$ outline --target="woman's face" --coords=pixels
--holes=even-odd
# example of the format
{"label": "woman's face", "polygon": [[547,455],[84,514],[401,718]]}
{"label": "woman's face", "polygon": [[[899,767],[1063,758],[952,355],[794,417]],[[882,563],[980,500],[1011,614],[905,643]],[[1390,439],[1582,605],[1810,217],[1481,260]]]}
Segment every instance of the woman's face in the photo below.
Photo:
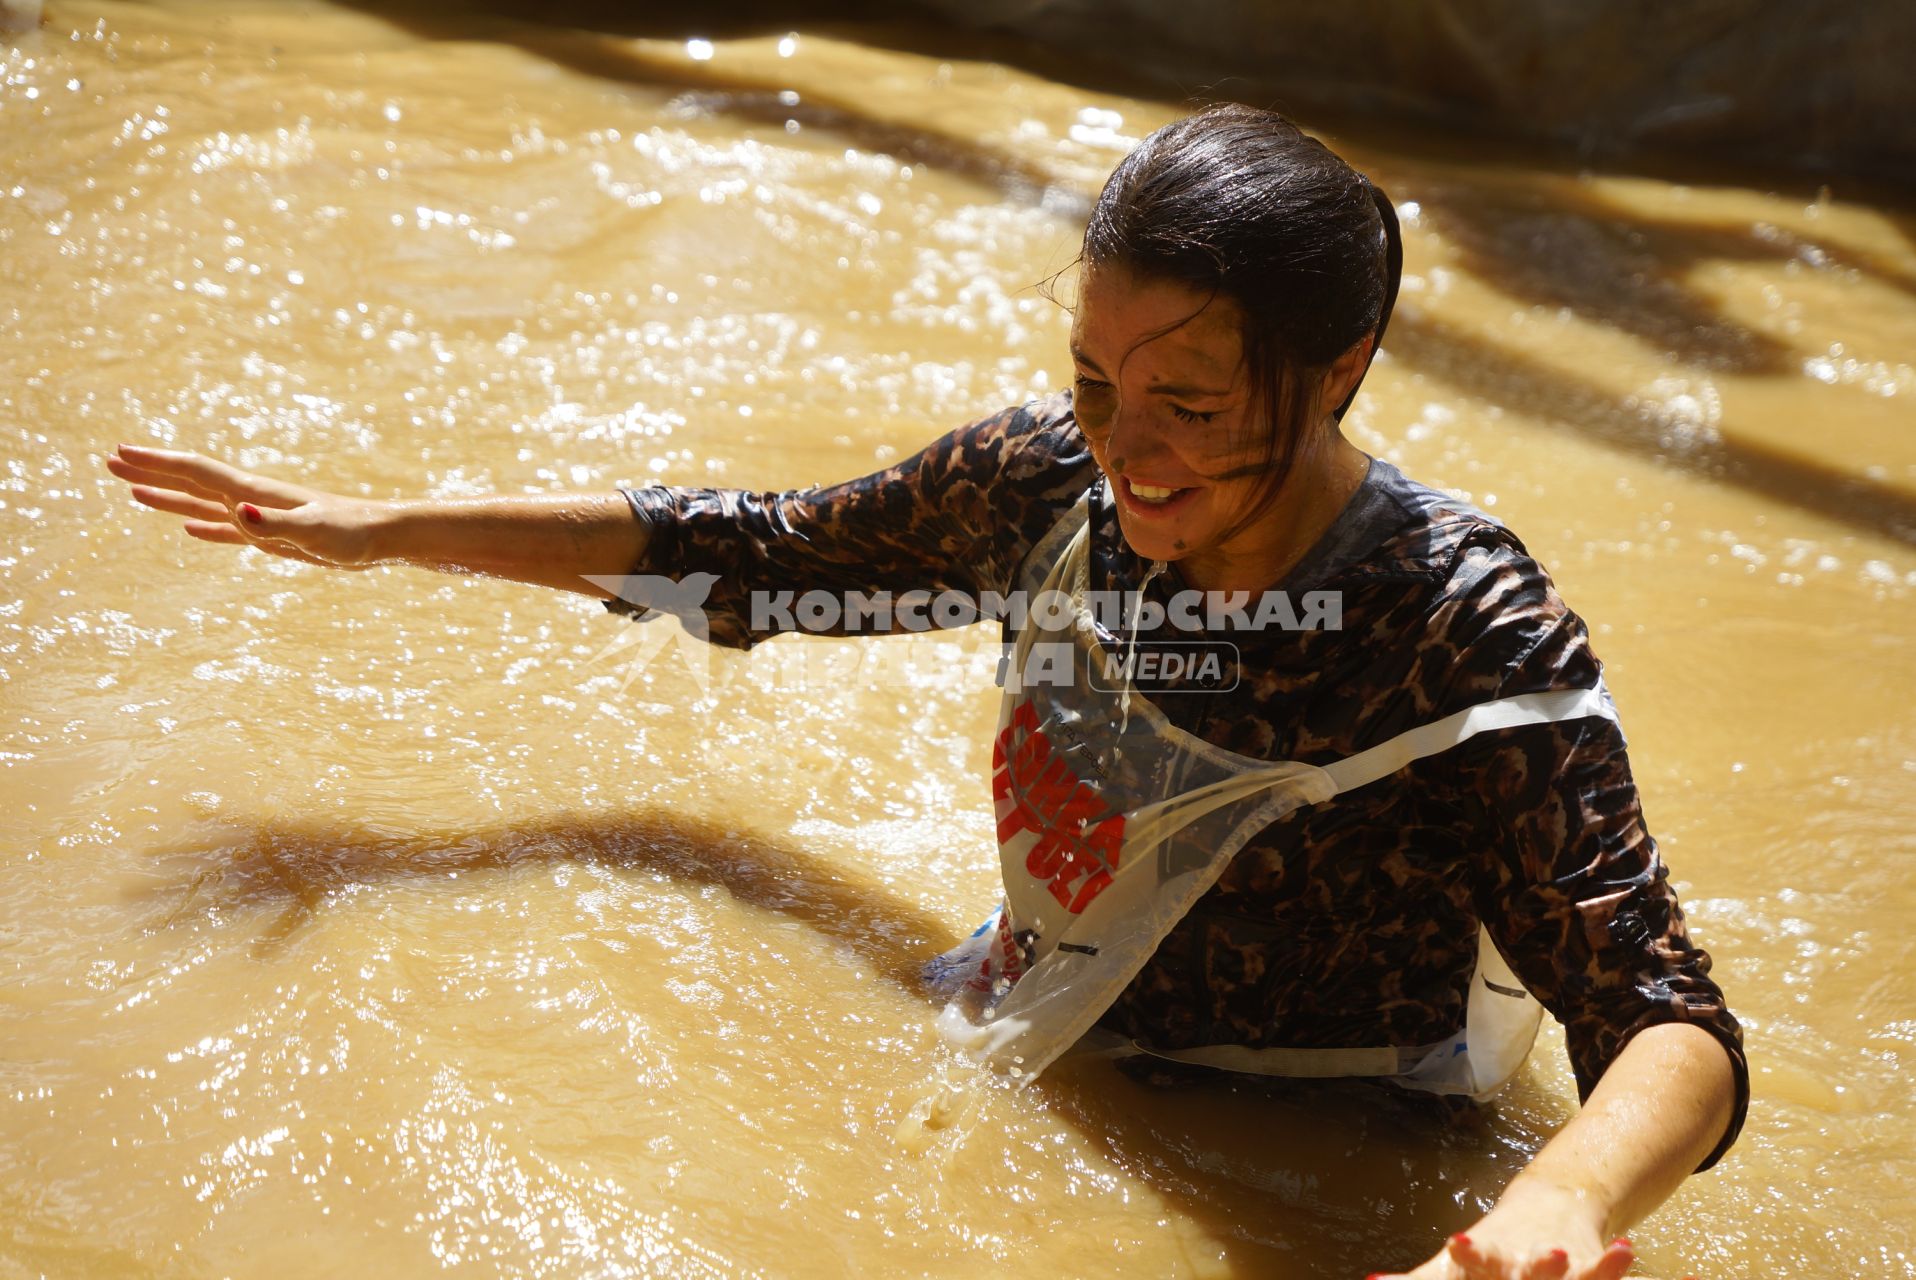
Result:
{"label": "woman's face", "polygon": [[1083,273],[1071,337],[1076,418],[1114,493],[1123,532],[1132,549],[1145,558],[1172,561],[1194,557],[1224,564],[1255,529],[1232,535],[1263,483],[1269,452],[1267,424],[1255,422],[1241,334],[1242,308],[1222,295],[1211,299],[1187,286],[1138,276],[1121,266],[1104,265]]}

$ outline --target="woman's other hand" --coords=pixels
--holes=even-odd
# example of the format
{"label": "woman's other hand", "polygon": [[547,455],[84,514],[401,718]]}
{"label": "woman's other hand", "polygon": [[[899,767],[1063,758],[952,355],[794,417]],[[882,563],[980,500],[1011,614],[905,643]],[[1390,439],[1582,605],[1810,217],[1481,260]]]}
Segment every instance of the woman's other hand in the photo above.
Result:
{"label": "woman's other hand", "polygon": [[1453,1236],[1438,1254],[1406,1275],[1375,1275],[1370,1280],[1622,1280],[1634,1262],[1635,1254],[1627,1240],[1619,1239],[1604,1245],[1590,1237],[1589,1231],[1552,1231],[1545,1222],[1513,1227],[1497,1223],[1494,1212],[1466,1233]]}
{"label": "woman's other hand", "polygon": [[1731,1059],[1714,1035],[1704,1027],[1675,1022],[1647,1027],[1631,1038],[1579,1111],[1509,1185],[1493,1210],[1403,1280],[1621,1280],[1635,1257],[1627,1241],[1613,1237],[1654,1210],[1720,1141],[1732,1117],[1736,1086]]}
{"label": "woman's other hand", "polygon": [[373,540],[388,504],[375,500],[348,498],[265,477],[192,452],[123,444],[105,460],[110,473],[130,483],[132,497],[143,505],[185,518],[184,532],[206,542],[256,546],[272,554],[334,568],[362,569],[381,561]]}

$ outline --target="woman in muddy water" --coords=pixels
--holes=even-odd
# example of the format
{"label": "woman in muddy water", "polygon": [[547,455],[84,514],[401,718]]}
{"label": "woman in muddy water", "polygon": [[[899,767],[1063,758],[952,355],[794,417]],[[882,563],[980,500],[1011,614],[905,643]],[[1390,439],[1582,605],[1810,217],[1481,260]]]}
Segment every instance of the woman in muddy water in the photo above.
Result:
{"label": "woman in muddy water", "polygon": [[107,464],[142,504],[183,517],[191,536],[342,569],[402,562],[591,594],[625,616],[677,611],[715,643],[742,648],[785,629],[842,634],[1004,617],[1011,643],[993,770],[1005,901],[971,940],[928,966],[927,980],[951,999],[939,1025],[974,1055],[1029,1077],[1066,1052],[1104,1054],[1134,1076],[1333,1077],[1428,1098],[1487,1100],[1520,1067],[1545,1008],[1562,1023],[1584,1108],[1539,1151],[1487,1215],[1406,1274],[1424,1278],[1620,1277],[1634,1260],[1624,1231],[1733,1143],[1749,1102],[1741,1033],[1687,928],[1639,806],[1621,731],[1585,629],[1511,530],[1355,448],[1339,426],[1387,329],[1403,258],[1391,202],[1362,176],[1278,115],[1226,105],[1165,126],[1121,162],[1096,202],[1078,263],[1072,388],[964,425],[889,470],[823,488],[777,493],[657,486],[602,494],[389,501],[341,497],[178,451],[122,446]]}

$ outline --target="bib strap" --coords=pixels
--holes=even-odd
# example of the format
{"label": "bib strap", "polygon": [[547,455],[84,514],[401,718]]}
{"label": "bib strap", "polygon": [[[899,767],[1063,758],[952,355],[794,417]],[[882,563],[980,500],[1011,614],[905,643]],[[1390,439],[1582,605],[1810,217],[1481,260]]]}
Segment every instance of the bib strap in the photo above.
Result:
{"label": "bib strap", "polygon": [[1341,794],[1392,775],[1415,760],[1437,754],[1482,732],[1510,727],[1596,716],[1617,720],[1617,711],[1601,679],[1591,688],[1539,692],[1483,703],[1406,731],[1377,746],[1321,767]]}

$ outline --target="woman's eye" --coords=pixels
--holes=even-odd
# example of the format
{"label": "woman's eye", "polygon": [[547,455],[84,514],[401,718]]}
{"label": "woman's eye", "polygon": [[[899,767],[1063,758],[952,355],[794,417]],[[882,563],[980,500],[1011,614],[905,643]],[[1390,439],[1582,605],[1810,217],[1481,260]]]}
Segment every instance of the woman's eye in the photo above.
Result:
{"label": "woman's eye", "polygon": [[1074,373],[1074,406],[1079,423],[1089,433],[1100,436],[1109,430],[1114,408],[1105,393],[1111,390],[1110,384],[1090,378],[1080,373]]}
{"label": "woman's eye", "polygon": [[1218,416],[1219,411],[1200,412],[1191,410],[1180,406],[1172,405],[1171,409],[1174,415],[1184,422],[1209,422]]}

